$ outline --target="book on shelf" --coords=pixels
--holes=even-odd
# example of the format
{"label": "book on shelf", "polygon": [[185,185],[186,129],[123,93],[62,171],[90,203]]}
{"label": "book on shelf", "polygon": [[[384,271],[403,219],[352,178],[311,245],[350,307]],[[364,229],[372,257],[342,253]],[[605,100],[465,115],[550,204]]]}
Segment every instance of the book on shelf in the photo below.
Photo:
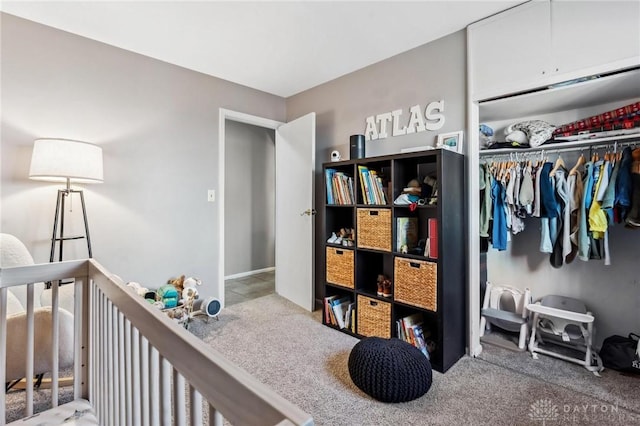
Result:
{"label": "book on shelf", "polygon": [[411,344],[417,348],[429,359],[430,359],[427,342],[427,338],[430,337],[430,333],[425,333],[421,313],[416,313],[403,318],[397,321],[398,337],[403,340]]}
{"label": "book on shelf", "polygon": [[425,257],[426,256],[433,259],[438,259],[438,220],[435,218],[428,218],[428,230],[429,234],[427,240]]}
{"label": "book on shelf", "polygon": [[407,338],[406,339],[409,343],[414,344],[413,340],[413,336],[411,331],[413,326],[417,324],[422,324],[422,316],[419,312],[414,314],[410,315],[401,319],[402,323],[402,327],[404,328],[404,333]]}
{"label": "book on shelf", "polygon": [[333,174],[335,173],[335,169],[327,168],[325,171],[326,192],[327,194],[327,204],[334,204],[335,202],[333,196]]}
{"label": "book on shelf", "polygon": [[356,304],[354,303],[349,303],[346,314],[345,315],[345,328],[352,332],[354,332],[355,315],[354,314],[356,308]]}
{"label": "book on shelf", "polygon": [[346,327],[345,323],[345,319],[348,308],[351,303],[351,299],[346,296],[332,301],[331,307],[335,317],[338,327],[342,329]]}
{"label": "book on shelf", "polygon": [[397,335],[400,340],[408,341],[407,340],[407,339],[404,328],[402,322],[402,320],[398,320],[397,322],[396,320]]}
{"label": "book on shelf", "polygon": [[416,347],[430,360],[430,355],[428,349],[427,343],[424,335],[423,324],[413,326],[413,333],[415,342],[414,345]]}
{"label": "book on shelf", "polygon": [[417,246],[418,240],[418,218],[412,217],[398,217],[396,220],[396,251],[402,251],[403,246],[406,246],[407,250],[411,250]]}
{"label": "book on shelf", "polygon": [[353,186],[353,178],[342,172],[337,171],[328,167],[325,171],[325,179],[327,195],[327,204],[340,205],[351,204],[355,204]]}
{"label": "book on shelf", "polygon": [[367,167],[363,166],[358,166],[358,169],[361,183],[363,198],[363,204],[375,204],[373,197],[372,189],[370,186],[369,171]]}
{"label": "book on shelf", "polygon": [[363,203],[373,205],[383,205],[387,203],[387,198],[385,194],[382,177],[378,175],[378,172],[365,166],[358,166],[359,179],[361,184],[361,188],[363,197]]}
{"label": "book on shelf", "polygon": [[337,324],[333,315],[332,304],[332,302],[338,298],[337,294],[332,296],[329,296],[324,298],[324,303],[325,307],[324,311],[325,319],[325,324],[332,324],[337,325]]}
{"label": "book on shelf", "polygon": [[382,205],[386,204],[386,197],[384,193],[383,183],[382,179],[375,170],[370,170],[369,175],[370,175],[371,183],[374,189],[374,193],[376,204]]}

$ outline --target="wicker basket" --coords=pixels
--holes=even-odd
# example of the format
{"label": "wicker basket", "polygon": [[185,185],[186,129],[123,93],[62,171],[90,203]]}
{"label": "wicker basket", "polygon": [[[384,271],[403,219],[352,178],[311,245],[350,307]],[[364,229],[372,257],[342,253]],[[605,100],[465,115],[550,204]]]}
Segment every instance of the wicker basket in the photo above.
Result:
{"label": "wicker basket", "polygon": [[425,261],[409,259],[400,257],[395,257],[394,264],[394,300],[433,311],[437,311],[437,263]]}
{"label": "wicker basket", "polygon": [[354,250],[342,249],[331,247],[326,247],[326,282],[354,289]]}
{"label": "wicker basket", "polygon": [[375,209],[357,208],[357,247],[387,251],[391,251],[391,236],[392,226],[390,209]]}
{"label": "wicker basket", "polygon": [[358,294],[357,299],[357,333],[364,336],[375,336],[385,338],[391,338],[391,303],[385,302],[364,296]]}

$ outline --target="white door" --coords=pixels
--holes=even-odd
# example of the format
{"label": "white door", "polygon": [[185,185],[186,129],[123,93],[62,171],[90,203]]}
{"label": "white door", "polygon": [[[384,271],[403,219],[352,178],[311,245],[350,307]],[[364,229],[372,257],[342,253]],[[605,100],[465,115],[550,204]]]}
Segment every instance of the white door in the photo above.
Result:
{"label": "white door", "polygon": [[315,133],[315,113],[311,113],[281,126],[276,129],[276,240],[275,247],[276,283],[276,292],[307,310],[312,311],[314,304],[314,286],[313,282],[314,272],[314,213]]}

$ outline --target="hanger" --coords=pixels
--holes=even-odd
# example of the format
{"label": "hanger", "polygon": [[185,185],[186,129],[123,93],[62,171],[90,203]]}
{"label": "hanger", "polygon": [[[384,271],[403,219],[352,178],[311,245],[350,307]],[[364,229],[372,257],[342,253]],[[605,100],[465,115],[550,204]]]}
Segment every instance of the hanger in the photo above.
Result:
{"label": "hanger", "polygon": [[578,172],[579,167],[581,167],[585,162],[586,161],[583,153],[581,153],[574,167],[570,170],[569,175],[569,176],[577,174]]}
{"label": "hanger", "polygon": [[562,167],[563,167],[564,169],[565,165],[564,161],[560,155],[559,155],[554,166],[552,170],[550,171],[549,176],[552,177],[555,175],[556,171]]}
{"label": "hanger", "polygon": [[612,162],[613,162],[614,156],[611,150],[612,146],[608,144],[607,149],[607,150],[604,157],[605,161]]}

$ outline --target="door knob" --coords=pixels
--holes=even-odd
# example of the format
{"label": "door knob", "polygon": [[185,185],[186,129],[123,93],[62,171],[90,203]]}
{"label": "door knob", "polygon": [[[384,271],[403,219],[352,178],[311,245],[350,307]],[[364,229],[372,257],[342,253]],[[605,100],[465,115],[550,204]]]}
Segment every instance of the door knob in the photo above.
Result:
{"label": "door knob", "polygon": [[306,215],[311,216],[316,214],[316,210],[314,209],[308,209],[304,211],[299,215],[301,216]]}

